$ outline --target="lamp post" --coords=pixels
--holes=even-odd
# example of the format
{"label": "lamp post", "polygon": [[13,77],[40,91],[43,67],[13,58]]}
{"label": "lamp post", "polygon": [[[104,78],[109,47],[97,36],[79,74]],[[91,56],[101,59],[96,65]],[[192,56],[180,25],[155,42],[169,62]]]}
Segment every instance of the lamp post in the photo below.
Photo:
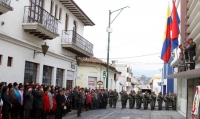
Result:
{"label": "lamp post", "polygon": [[[107,48],[108,46],[107,51],[107,70],[106,83],[106,88],[108,88],[108,82],[109,70],[108,72],[109,66],[109,54],[110,40],[110,33],[112,33],[112,28],[111,30],[110,26],[117,17],[122,11],[123,9],[128,8],[129,8],[129,6],[125,6],[127,7],[124,7],[114,11],[109,10],[109,22],[107,30],[108,34],[108,44]],[[118,10],[119,12],[113,20],[111,22],[111,14],[115,12],[117,12]]]}

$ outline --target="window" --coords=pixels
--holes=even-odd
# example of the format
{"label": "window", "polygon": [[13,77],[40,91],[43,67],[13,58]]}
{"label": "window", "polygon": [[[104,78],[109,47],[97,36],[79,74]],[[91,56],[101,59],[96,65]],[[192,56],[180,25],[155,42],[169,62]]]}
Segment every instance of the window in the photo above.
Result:
{"label": "window", "polygon": [[51,0],[50,13],[51,14],[53,14],[53,8],[54,4],[53,0]]}
{"label": "window", "polygon": [[55,8],[55,16],[57,19],[57,13],[58,5],[56,3]]}
{"label": "window", "polygon": [[2,62],[2,55],[0,55],[0,66]]}
{"label": "window", "polygon": [[13,58],[12,57],[8,57],[8,59],[7,66],[11,67],[12,65],[12,60]]}
{"label": "window", "polygon": [[68,29],[68,14],[66,14],[65,21],[65,31],[69,30]]}
{"label": "window", "polygon": [[42,84],[49,86],[51,86],[52,74],[52,70],[53,68],[49,66],[45,66],[44,64],[43,69],[43,77]]}
{"label": "window", "polygon": [[30,62],[26,61],[25,64],[24,80],[24,84],[27,83],[31,84],[32,82],[36,82],[37,70],[37,64],[35,63]]}
{"label": "window", "polygon": [[59,11],[59,20],[61,20],[62,12],[62,8],[60,8]]}
{"label": "window", "polygon": [[62,87],[63,80],[63,76],[64,70],[62,69],[57,68],[56,77],[56,86]]}

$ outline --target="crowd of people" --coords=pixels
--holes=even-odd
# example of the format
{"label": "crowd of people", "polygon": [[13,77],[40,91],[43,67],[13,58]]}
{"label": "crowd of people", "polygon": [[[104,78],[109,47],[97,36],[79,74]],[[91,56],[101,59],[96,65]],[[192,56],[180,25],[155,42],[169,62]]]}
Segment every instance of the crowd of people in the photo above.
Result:
{"label": "crowd of people", "polygon": [[[77,110],[77,116],[81,116],[81,110],[84,109],[87,111],[91,109],[105,109],[108,103],[107,101],[109,96],[108,97],[109,93],[107,89],[103,89],[89,90],[91,89],[77,87],[73,88],[67,88],[69,89],[59,87],[40,85],[37,83],[32,82],[31,84],[26,83],[24,86],[22,83],[17,84],[19,83],[16,82],[7,84],[6,82],[1,82],[0,85],[0,105],[2,111],[2,115],[3,119],[45,119],[48,117],[51,119],[55,118],[56,119],[61,119],[64,115],[73,110]],[[118,97],[118,94],[117,92],[115,103],[115,108]]]}
{"label": "crowd of people", "polygon": [[[33,82],[30,84],[26,83],[24,86],[22,83],[18,84],[17,82],[7,84],[6,82],[0,82],[0,107],[2,114],[3,119],[45,119],[49,116],[49,119],[62,119],[63,116],[73,110],[77,110],[77,116],[81,116],[82,109],[89,110],[102,109],[106,109],[108,104],[111,108],[116,108],[116,104],[119,97],[117,90],[98,89],[94,89],[80,88],[78,85],[74,88],[64,88],[51,86],[41,85]],[[140,109],[143,102],[144,109],[148,109],[148,104],[150,103],[151,110],[154,110],[156,101],[158,102],[158,109],[161,110],[163,101],[165,102],[165,107],[167,111],[171,105],[175,111],[176,109],[176,94],[167,93],[164,97],[161,92],[157,95],[152,91],[150,95],[148,92],[142,93],[142,91],[138,91],[137,94],[133,89],[128,95],[126,91],[122,90],[120,93],[122,109],[126,108],[127,100],[129,100],[129,109],[136,107],[136,109]]]}

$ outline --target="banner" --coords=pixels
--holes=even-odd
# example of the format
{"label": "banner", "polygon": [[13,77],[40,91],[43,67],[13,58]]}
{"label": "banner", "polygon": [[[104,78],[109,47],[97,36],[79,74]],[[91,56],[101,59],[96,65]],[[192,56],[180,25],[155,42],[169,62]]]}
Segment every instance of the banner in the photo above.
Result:
{"label": "banner", "polygon": [[199,103],[200,99],[199,101],[200,93],[199,95],[200,91],[200,86],[197,86],[194,93],[194,98],[192,108],[192,112],[191,110],[192,115],[192,119],[196,119],[196,117],[198,114]]}

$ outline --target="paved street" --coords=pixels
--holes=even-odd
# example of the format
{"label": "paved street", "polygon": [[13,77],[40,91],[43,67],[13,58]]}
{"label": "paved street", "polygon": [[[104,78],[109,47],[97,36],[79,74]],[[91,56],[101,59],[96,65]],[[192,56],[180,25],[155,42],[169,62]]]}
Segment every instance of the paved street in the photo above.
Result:
{"label": "paved street", "polygon": [[[151,113],[154,112],[162,113],[166,111],[166,110],[164,110],[164,107],[162,111],[158,111],[157,108],[154,111],[150,110],[150,108],[147,110],[139,109],[141,110],[135,109],[131,109],[125,108],[127,109],[121,109],[120,107],[120,103],[118,100],[117,107],[116,109],[111,108],[95,110],[87,111],[88,112],[84,111],[81,115],[81,117],[77,117],[77,115],[76,114],[72,115],[66,115],[64,119],[151,119]],[[172,110],[168,110],[170,111],[167,111],[168,112],[176,112]]]}

